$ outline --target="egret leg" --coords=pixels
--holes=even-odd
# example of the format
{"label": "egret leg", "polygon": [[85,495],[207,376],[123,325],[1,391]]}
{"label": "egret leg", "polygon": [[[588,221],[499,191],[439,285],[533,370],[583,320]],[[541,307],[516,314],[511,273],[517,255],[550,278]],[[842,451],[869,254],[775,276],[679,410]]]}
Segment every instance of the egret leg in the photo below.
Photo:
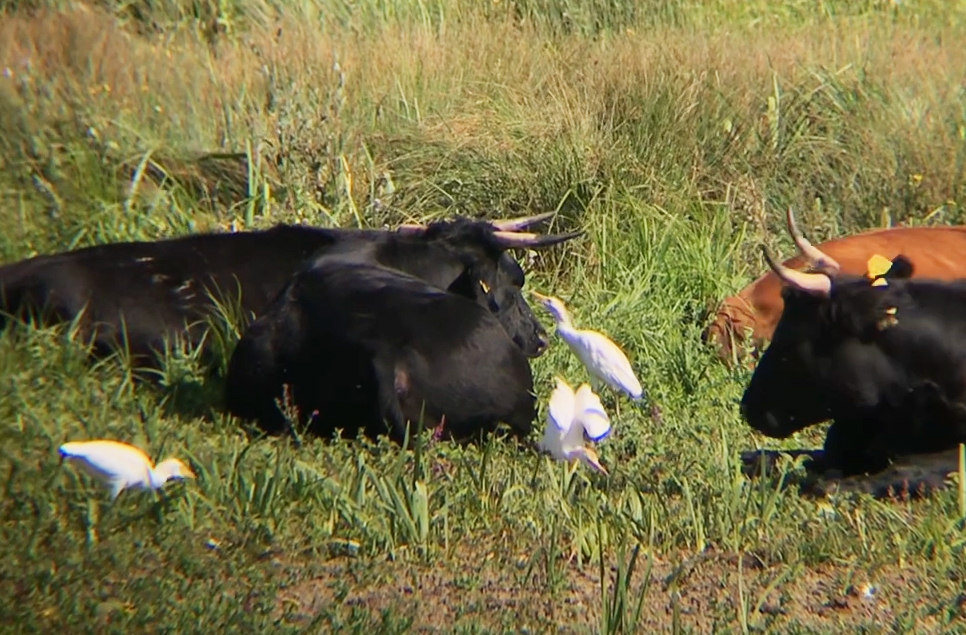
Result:
{"label": "egret leg", "polygon": [[573,561],[577,555],[578,550],[580,547],[575,543],[572,547],[567,559],[567,564],[570,565],[574,562]]}
{"label": "egret leg", "polygon": [[86,541],[86,547],[89,549],[98,543],[98,535],[97,528],[102,518],[100,511],[100,505],[98,501],[93,498],[88,498],[87,503],[87,514],[85,519]]}

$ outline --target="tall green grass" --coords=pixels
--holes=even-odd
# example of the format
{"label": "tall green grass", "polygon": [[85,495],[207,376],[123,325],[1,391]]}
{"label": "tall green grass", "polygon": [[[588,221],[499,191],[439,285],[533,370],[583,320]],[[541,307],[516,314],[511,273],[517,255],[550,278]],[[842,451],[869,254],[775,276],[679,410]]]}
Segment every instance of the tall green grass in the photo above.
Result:
{"label": "tall green grass", "polygon": [[[821,428],[778,443],[754,435],[735,409],[749,371],[723,368],[699,339],[714,304],[761,272],[758,243],[789,252],[778,210],[792,204],[815,241],[889,223],[963,223],[966,126],[963,4],[933,2],[506,2],[148,3],[4,3],[0,29],[0,260],[6,261],[89,244],[288,222],[372,227],[457,214],[492,217],[555,209],[552,230],[585,229],[583,238],[540,253],[523,253],[530,287],[564,298],[579,325],[606,331],[628,351],[650,397],[644,406],[612,402],[614,433],[600,448],[608,478],[518,450],[498,438],[471,448],[432,443],[426,431],[412,453],[387,443],[250,438],[218,409],[217,384],[194,351],[173,346],[159,383],[138,385],[121,358],[89,365],[84,344],[66,327],[9,330],[0,335],[0,624],[12,632],[414,632],[419,626],[445,632],[917,632],[960,627],[964,525],[956,489],[917,503],[887,503],[848,495],[817,503],[782,485],[801,476],[801,465],[786,462],[781,475],[751,481],[742,474],[737,452],[760,445],[787,448],[820,444]],[[138,443],[155,459],[172,454],[189,459],[200,478],[158,493],[126,492],[113,504],[89,479],[58,463],[56,447],[65,440],[106,436]],[[545,401],[559,372],[574,384],[587,375],[560,342],[533,364],[538,394]],[[211,329],[221,369],[246,318],[227,304]],[[878,585],[872,606],[853,591],[868,580]]]}

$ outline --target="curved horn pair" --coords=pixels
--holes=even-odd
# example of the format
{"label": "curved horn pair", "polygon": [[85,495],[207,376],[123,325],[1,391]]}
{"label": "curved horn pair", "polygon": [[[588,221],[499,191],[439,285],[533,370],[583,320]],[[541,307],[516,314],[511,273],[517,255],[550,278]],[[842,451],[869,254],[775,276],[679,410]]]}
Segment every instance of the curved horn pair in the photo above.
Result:
{"label": "curved horn pair", "polygon": [[[585,233],[581,230],[562,234],[546,235],[517,231],[554,215],[554,212],[547,212],[538,215],[486,222],[494,228],[493,235],[496,245],[502,249],[519,248],[538,248],[552,246],[572,239]],[[396,232],[410,235],[422,233],[427,229],[426,225],[414,224],[403,224],[396,227]]]}
{"label": "curved horn pair", "polygon": [[798,229],[791,207],[786,210],[787,228],[800,252],[818,273],[806,273],[789,268],[773,260],[764,246],[762,246],[763,255],[768,265],[782,281],[789,285],[811,294],[827,296],[831,292],[832,279],[837,276],[841,268],[838,262],[822,252],[808,241]]}
{"label": "curved horn pair", "polygon": [[761,250],[768,265],[781,280],[790,286],[815,295],[829,295],[831,288],[831,278],[823,273],[807,273],[786,267],[780,263],[776,263],[771,257],[766,247],[762,245]]}
{"label": "curved horn pair", "polygon": [[583,231],[576,231],[563,234],[547,235],[540,235],[532,233],[504,231],[494,231],[493,236],[497,245],[502,249],[519,248],[537,248],[546,247],[564,242],[574,238],[584,233]]}
{"label": "curved horn pair", "polygon": [[800,252],[816,270],[824,273],[831,277],[837,276],[841,268],[838,262],[815,247],[805,238],[797,227],[791,207],[786,210],[786,221],[788,230]]}
{"label": "curved horn pair", "polygon": [[554,216],[555,212],[551,211],[531,216],[522,217],[492,221],[489,222],[497,231],[519,231],[528,227],[536,223]]}
{"label": "curved horn pair", "polygon": [[[516,232],[527,228],[536,223],[554,216],[555,212],[546,212],[537,215],[490,221],[486,221],[499,232]],[[404,233],[416,233],[426,229],[426,225],[416,224],[404,224],[397,227],[397,231]]]}
{"label": "curved horn pair", "polygon": [[553,217],[556,213],[552,211],[531,216],[495,221],[491,221],[491,225],[497,228],[494,235],[500,245],[506,248],[517,247],[534,249],[552,246],[572,239],[584,234],[584,230],[579,230],[560,234],[538,235],[531,233],[522,233],[518,231],[539,222]]}
{"label": "curved horn pair", "polygon": [[413,224],[402,224],[397,227],[395,231],[401,234],[418,234],[426,231],[427,227],[425,225]]}

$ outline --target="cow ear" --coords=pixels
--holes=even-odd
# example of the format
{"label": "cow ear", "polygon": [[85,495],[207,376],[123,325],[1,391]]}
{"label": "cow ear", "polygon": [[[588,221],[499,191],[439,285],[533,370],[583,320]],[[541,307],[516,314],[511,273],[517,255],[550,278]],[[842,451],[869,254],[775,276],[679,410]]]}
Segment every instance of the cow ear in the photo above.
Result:
{"label": "cow ear", "polygon": [[893,259],[891,268],[885,273],[883,277],[894,279],[900,279],[909,278],[913,276],[914,267],[911,261],[906,256],[899,254]]}
{"label": "cow ear", "polygon": [[463,270],[446,288],[447,292],[470,299],[475,299],[477,291],[473,286],[473,279],[468,270]]}
{"label": "cow ear", "polygon": [[440,259],[436,261],[432,275],[432,279],[436,281],[433,284],[445,289],[450,289],[455,286],[466,285],[466,279],[470,274],[469,267],[454,257]]}

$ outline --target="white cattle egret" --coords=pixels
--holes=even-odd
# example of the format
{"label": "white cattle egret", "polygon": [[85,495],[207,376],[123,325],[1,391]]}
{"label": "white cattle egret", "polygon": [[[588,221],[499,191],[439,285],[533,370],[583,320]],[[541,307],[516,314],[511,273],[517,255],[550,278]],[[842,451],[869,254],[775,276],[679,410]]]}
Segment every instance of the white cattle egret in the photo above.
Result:
{"label": "white cattle egret", "polygon": [[576,392],[563,380],[558,377],[556,389],[552,393],[549,403],[547,422],[544,435],[539,445],[556,459],[566,461],[579,460],[607,475],[606,470],[600,463],[595,450],[585,445],[585,435],[593,441],[600,441],[608,435],[611,429],[609,419],[598,397],[587,384],[582,384]]}
{"label": "white cattle egret", "polygon": [[569,346],[591,374],[593,387],[597,390],[599,381],[605,383],[616,390],[625,392],[633,399],[640,399],[643,394],[643,389],[623,351],[613,342],[604,335],[596,331],[575,329],[563,302],[557,298],[542,295],[536,292],[531,292],[554,317],[556,324],[556,331]]}
{"label": "white cattle egret", "polygon": [[110,487],[112,500],[117,498],[121,491],[128,488],[159,489],[170,479],[195,478],[194,472],[179,459],[169,458],[154,466],[148,456],[141,450],[128,444],[109,440],[94,440],[64,443],[58,450],[62,458],[72,460],[85,472]]}

